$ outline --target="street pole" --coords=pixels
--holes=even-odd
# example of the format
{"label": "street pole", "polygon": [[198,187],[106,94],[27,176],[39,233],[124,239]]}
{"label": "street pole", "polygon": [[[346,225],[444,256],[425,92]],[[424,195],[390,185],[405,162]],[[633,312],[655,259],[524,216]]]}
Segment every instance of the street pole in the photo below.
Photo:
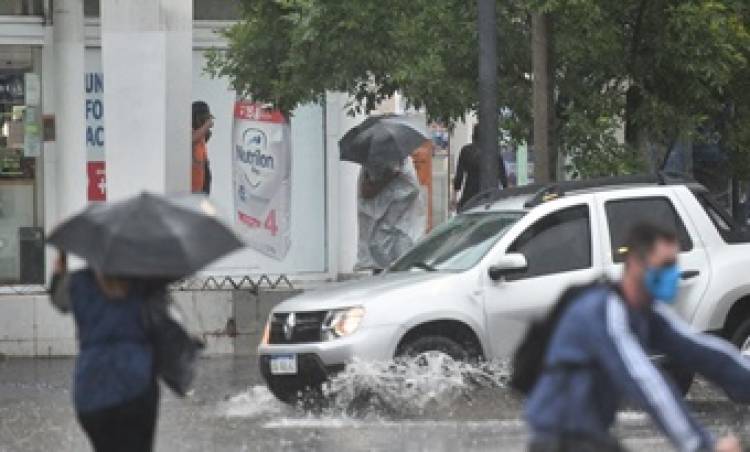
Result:
{"label": "street pole", "polygon": [[552,23],[549,14],[543,13],[533,13],[532,18],[532,59],[533,81],[533,129],[534,151],[534,178],[536,183],[546,183],[556,179],[556,158],[553,132],[554,128],[553,79],[551,68],[551,43]]}
{"label": "street pole", "polygon": [[481,151],[481,187],[482,191],[498,188],[498,181],[501,176],[505,186],[504,172],[500,173],[500,156],[498,150],[498,111],[497,88],[497,55],[496,0],[477,0],[477,20],[479,48],[479,78],[478,82],[479,106],[479,144]]}

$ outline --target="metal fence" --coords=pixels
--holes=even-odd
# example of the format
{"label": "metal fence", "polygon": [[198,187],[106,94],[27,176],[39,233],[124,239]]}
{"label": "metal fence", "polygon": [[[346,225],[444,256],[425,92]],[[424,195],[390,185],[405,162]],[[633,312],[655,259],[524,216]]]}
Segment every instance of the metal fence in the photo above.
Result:
{"label": "metal fence", "polygon": [[[207,291],[240,290],[249,291],[256,294],[266,290],[296,290],[291,280],[285,275],[271,275],[264,274],[260,275],[222,276],[202,276],[190,277],[173,284],[171,288],[178,291]],[[42,285],[0,285],[0,295],[44,295],[48,289]]]}
{"label": "metal fence", "polygon": [[264,274],[253,276],[248,275],[240,276],[217,276],[193,277],[185,279],[173,285],[173,290],[186,291],[228,290],[246,290],[257,293],[263,290],[295,290],[294,286],[289,278],[285,275],[269,275]]}

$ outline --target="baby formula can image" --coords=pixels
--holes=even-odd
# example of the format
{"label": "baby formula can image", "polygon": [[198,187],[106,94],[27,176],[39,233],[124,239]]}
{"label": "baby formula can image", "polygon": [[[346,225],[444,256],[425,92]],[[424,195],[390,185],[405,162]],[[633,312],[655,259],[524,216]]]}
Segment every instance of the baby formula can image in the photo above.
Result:
{"label": "baby formula can image", "polygon": [[278,260],[284,260],[290,247],[291,191],[291,136],[289,123],[280,111],[264,108],[261,104],[240,100],[235,103],[233,135],[233,180],[235,220],[238,224],[248,245],[262,253]]}

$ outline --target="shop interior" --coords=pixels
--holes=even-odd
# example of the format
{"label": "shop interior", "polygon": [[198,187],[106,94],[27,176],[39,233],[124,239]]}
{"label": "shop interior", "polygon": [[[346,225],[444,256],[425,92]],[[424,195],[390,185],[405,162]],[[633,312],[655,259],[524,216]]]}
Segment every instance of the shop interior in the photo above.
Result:
{"label": "shop interior", "polygon": [[39,49],[29,46],[0,46],[0,284],[37,284],[44,281],[44,255],[41,196],[42,192],[41,161],[41,90]]}

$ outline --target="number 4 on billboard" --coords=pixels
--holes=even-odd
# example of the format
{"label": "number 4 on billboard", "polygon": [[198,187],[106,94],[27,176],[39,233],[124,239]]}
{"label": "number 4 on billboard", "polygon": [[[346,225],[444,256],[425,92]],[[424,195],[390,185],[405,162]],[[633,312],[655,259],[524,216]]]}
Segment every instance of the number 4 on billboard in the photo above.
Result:
{"label": "number 4 on billboard", "polygon": [[278,231],[278,227],[276,219],[276,210],[271,210],[267,216],[264,223],[264,228],[269,231],[270,231],[272,236],[277,235]]}

